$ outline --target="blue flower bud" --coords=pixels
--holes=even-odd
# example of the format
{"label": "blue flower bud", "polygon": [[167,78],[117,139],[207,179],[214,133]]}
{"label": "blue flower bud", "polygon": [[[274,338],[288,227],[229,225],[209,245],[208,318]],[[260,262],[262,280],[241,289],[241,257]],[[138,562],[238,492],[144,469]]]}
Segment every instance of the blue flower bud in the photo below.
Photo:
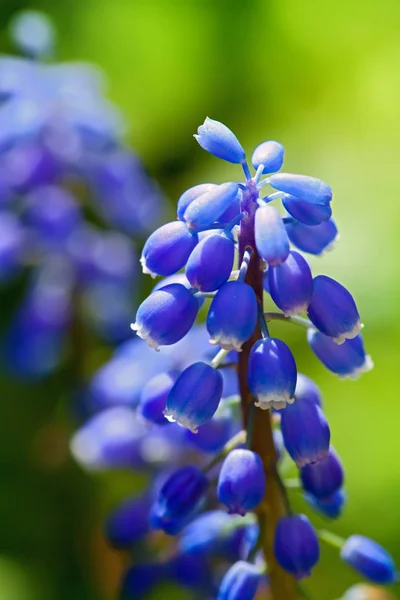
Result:
{"label": "blue flower bud", "polygon": [[268,338],[257,341],[252,347],[249,358],[247,377],[250,389],[257,400],[255,405],[263,409],[267,409],[273,407],[278,409],[286,407],[286,403],[294,402],[294,398],[297,375],[297,370],[294,358],[290,350],[286,344],[280,340],[275,338]]}
{"label": "blue flower bud", "polygon": [[286,449],[291,457],[299,468],[309,464],[317,463],[328,456],[330,440],[330,431],[328,423],[324,414],[319,406],[311,402],[305,401],[301,399],[297,399],[293,404],[287,406],[281,415],[281,429]]}
{"label": "blue flower bud", "polygon": [[328,369],[342,378],[356,379],[373,368],[373,362],[370,356],[365,354],[363,339],[361,335],[359,335],[353,339],[347,340],[340,346],[329,337],[313,329],[309,329],[307,333],[307,338],[312,350],[317,357],[324,365]]}
{"label": "blue flower bud", "polygon": [[147,600],[152,591],[164,578],[164,568],[162,565],[154,563],[142,564],[134,563],[126,572],[123,578],[121,592],[120,594],[121,600]]}
{"label": "blue flower bud", "polygon": [[165,408],[168,395],[172,388],[178,376],[179,372],[165,372],[157,375],[150,379],[145,385],[142,391],[139,407],[138,406],[140,414],[146,419],[159,425],[169,424],[163,413]]}
{"label": "blue flower bud", "polygon": [[208,331],[210,335],[210,343],[214,345],[218,345],[227,350],[235,350],[240,351],[243,343],[247,341],[252,335],[256,326],[257,320],[257,299],[254,291],[248,284],[237,281],[232,281],[226,283],[219,289],[210,306],[206,323]]}
{"label": "blue flower bud", "polygon": [[205,424],[199,427],[197,434],[195,434],[191,431],[187,429],[187,438],[197,449],[203,451],[201,452],[213,453],[220,451],[233,435],[234,431],[234,425],[231,412],[226,410],[219,414],[220,410],[219,409],[212,419]]}
{"label": "blue flower bud", "polygon": [[187,208],[191,202],[196,199],[200,196],[218,187],[218,185],[213,183],[205,183],[203,184],[199,184],[192,187],[185,191],[180,197],[177,204],[177,218],[182,221],[184,221],[184,214]]}
{"label": "blue flower bud", "polygon": [[278,190],[292,195],[302,200],[319,204],[328,204],[332,198],[332,191],[329,185],[319,179],[313,177],[301,175],[285,173],[279,173],[269,177],[268,181],[271,186],[272,187]]}
{"label": "blue flower bud", "polygon": [[284,156],[284,147],[279,142],[273,141],[266,141],[257,146],[252,155],[252,164],[256,171],[261,164],[264,168],[262,173],[267,174],[276,172],[280,170],[283,164]]}
{"label": "blue flower bud", "polygon": [[264,496],[266,484],[264,468],[261,460],[258,454],[247,449],[235,449],[229,453],[224,462],[221,469],[218,482],[218,497],[220,501],[228,507],[228,513],[244,515],[249,511],[255,509],[261,502]]}
{"label": "blue flower bud", "polygon": [[332,447],[330,449],[327,457],[315,464],[309,464],[303,467],[300,471],[301,482],[304,490],[317,498],[322,499],[330,497],[342,487],[344,479],[344,474],[342,465],[340,459]]}
{"label": "blue flower bud", "polygon": [[333,279],[323,275],[320,275],[314,278],[314,289],[312,299],[307,311],[310,319],[317,329],[326,335],[333,338],[333,341],[340,345],[344,343],[346,339],[353,339],[358,335],[361,329],[360,317],[354,299],[348,290]]}
{"label": "blue flower bud", "polygon": [[204,513],[195,518],[190,524],[185,527],[180,538],[179,545],[179,549],[182,553],[200,557],[221,556],[233,561],[238,560],[241,556],[245,556],[253,548],[257,541],[259,532],[256,520],[251,525],[244,525],[241,517],[230,515],[224,511],[220,510],[213,510]]}
{"label": "blue flower bud", "polygon": [[150,525],[155,529],[164,529],[164,525],[171,521],[178,520],[181,522],[187,518],[193,516],[200,507],[203,502],[208,486],[208,481],[202,470],[192,464],[179,469],[169,476],[162,486],[155,501],[151,510],[150,521]]}
{"label": "blue flower bud", "polygon": [[285,224],[286,231],[289,238],[290,242],[300,250],[315,255],[321,255],[332,248],[335,242],[338,238],[338,231],[334,221],[332,218],[315,226],[310,226],[297,222]]}
{"label": "blue flower bud", "polygon": [[290,249],[288,236],[281,217],[277,209],[270,205],[263,205],[257,209],[255,216],[255,241],[257,249],[261,257],[271,266],[279,266],[287,259]]}
{"label": "blue flower bud", "polygon": [[186,267],[186,276],[192,286],[203,292],[210,292],[216,290],[227,281],[231,273],[234,261],[235,247],[234,242],[224,235],[215,234],[206,237],[200,241],[189,257]]}
{"label": "blue flower bud", "polygon": [[130,498],[113,510],[106,520],[105,529],[107,540],[115,547],[121,549],[129,548],[136,542],[141,539],[148,533],[149,529],[148,519],[150,506],[148,496]]}
{"label": "blue flower bud", "polygon": [[175,221],[162,226],[152,233],[145,243],[140,260],[142,267],[143,273],[150,274],[153,278],[157,275],[166,276],[174,274],[182,268],[186,263],[192,251],[198,242],[198,237],[196,233],[191,233],[188,229],[185,224],[179,221]]}
{"label": "blue flower bud", "polygon": [[268,287],[270,295],[277,306],[288,316],[305,312],[312,299],[313,293],[313,280],[311,270],[306,260],[297,252],[291,251],[288,257],[284,263],[277,267],[269,267],[268,272]]}
{"label": "blue flower bud", "polygon": [[169,421],[176,422],[180,425],[189,429],[195,433],[197,432],[197,427],[209,421],[215,413],[218,407],[222,394],[223,382],[221,374],[206,363],[198,362],[193,364],[183,371],[172,388],[168,396],[164,414]]}
{"label": "blue flower bud", "polygon": [[212,593],[214,587],[212,574],[210,564],[205,558],[200,558],[195,556],[179,554],[168,561],[165,566],[168,579],[175,582],[180,586],[194,590],[198,593],[203,590],[207,598],[207,592]]}
{"label": "blue flower bud", "polygon": [[211,154],[217,157],[232,163],[242,163],[245,159],[245,153],[241,145],[236,137],[230,129],[223,124],[207,117],[203,125],[198,128],[198,135],[193,135],[200,146]]}
{"label": "blue flower bud", "polygon": [[218,593],[217,600],[252,600],[256,597],[257,589],[262,579],[262,575],[258,567],[244,561],[238,561],[228,570],[223,579]]}
{"label": "blue flower bud", "polygon": [[195,321],[199,305],[196,299],[183,285],[177,284],[170,284],[154,292],[146,299],[142,303],[139,307],[136,316],[136,322],[131,325],[131,328],[136,331],[138,336],[145,340],[149,346],[156,349],[161,345],[172,345],[184,337],[188,332]]}
{"label": "blue flower bud", "polygon": [[318,387],[313,380],[303,374],[298,373],[295,395],[296,400],[303,401],[308,401],[317,405],[322,408],[322,400],[321,393]]}
{"label": "blue flower bud", "polygon": [[311,569],[319,562],[320,551],[318,539],[315,531],[308,518],[304,515],[294,515],[281,518],[276,527],[274,545],[274,553],[278,562],[283,569],[290,573],[298,580],[311,575]]}
{"label": "blue flower bud", "polygon": [[341,558],[367,579],[375,583],[385,585],[394,583],[397,579],[397,571],[396,566],[392,557],[385,549],[374,541],[366,537],[359,535],[352,535],[345,542],[341,550]]}
{"label": "blue flower bud", "polygon": [[346,500],[345,492],[341,489],[339,489],[327,498],[322,498],[318,499],[311,494],[304,494],[304,498],[312,509],[318,512],[325,517],[331,519],[336,519],[340,517]]}
{"label": "blue flower bud", "polygon": [[309,226],[315,226],[325,221],[329,220],[332,214],[332,210],[329,204],[316,204],[305,200],[301,200],[289,194],[286,194],[282,199],[282,203],[284,207],[291,216],[299,222]]}
{"label": "blue flower bud", "polygon": [[188,205],[184,213],[184,219],[190,230],[205,229],[210,226],[219,219],[235,200],[239,190],[238,184],[229,182],[220,185],[213,189],[199,196]]}

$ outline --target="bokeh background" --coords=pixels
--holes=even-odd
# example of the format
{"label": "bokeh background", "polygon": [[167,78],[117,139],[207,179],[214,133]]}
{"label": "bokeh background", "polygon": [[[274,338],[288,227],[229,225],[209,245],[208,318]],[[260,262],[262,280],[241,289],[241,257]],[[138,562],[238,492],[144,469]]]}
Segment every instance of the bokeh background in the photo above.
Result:
{"label": "bokeh background", "polygon": [[[334,252],[313,263],[315,271],[328,273],[349,287],[356,297],[365,326],[365,339],[376,368],[357,382],[341,382],[319,365],[306,345],[303,331],[277,324],[273,331],[291,343],[301,370],[314,378],[323,389],[334,442],[346,465],[348,504],[343,518],[333,528],[343,536],[355,531],[377,538],[400,561],[400,478],[399,405],[400,323],[398,316],[400,279],[400,204],[398,196],[400,151],[400,6],[398,0],[365,1],[269,0],[76,0],[24,2],[2,0],[0,7],[0,49],[3,54],[12,51],[6,27],[14,12],[26,8],[44,9],[52,18],[59,32],[58,59],[95,61],[105,70],[109,83],[109,97],[123,109],[131,126],[129,141],[164,189],[172,204],[186,187],[205,181],[223,182],[240,176],[240,168],[210,157],[197,146],[192,135],[207,115],[231,126],[249,153],[262,140],[277,139],[286,146],[285,170],[313,175],[328,181],[334,189],[334,214],[342,236]],[[66,410],[60,407],[66,373],[58,373],[39,385],[29,385],[0,376],[0,597],[9,600],[104,600],[113,598],[123,559],[102,541],[101,522],[106,507],[133,486],[131,474],[87,475],[76,466],[68,454],[68,437],[72,427]],[[318,600],[338,598],[357,577],[339,562],[335,552],[326,548],[309,586]],[[101,364],[108,351],[97,347],[92,365]],[[2,291],[3,304],[16,302],[10,291]]]}

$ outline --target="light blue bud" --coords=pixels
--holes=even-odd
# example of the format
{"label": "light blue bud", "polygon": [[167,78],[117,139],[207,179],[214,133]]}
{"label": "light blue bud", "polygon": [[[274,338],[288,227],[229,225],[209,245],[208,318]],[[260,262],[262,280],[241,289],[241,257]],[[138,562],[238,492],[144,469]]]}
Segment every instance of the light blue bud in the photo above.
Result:
{"label": "light blue bud", "polygon": [[207,151],[217,157],[232,163],[242,163],[245,159],[245,153],[241,145],[236,137],[230,129],[223,124],[207,117],[203,125],[198,128],[198,135],[194,135],[200,146]]}
{"label": "light blue bud", "polygon": [[195,247],[198,241],[198,237],[196,233],[189,231],[185,224],[179,221],[175,221],[162,226],[152,233],[145,243],[140,260],[142,267],[143,273],[150,274],[153,278],[157,275],[164,276],[172,275],[181,269],[186,263],[192,251]]}
{"label": "light blue bud", "polygon": [[330,202],[332,198],[332,191],[329,185],[319,179],[313,177],[301,175],[285,173],[279,173],[269,177],[268,181],[271,186],[272,187],[280,191],[293,195],[302,200],[319,204],[326,204]]}
{"label": "light blue bud", "polygon": [[283,145],[275,141],[266,141],[257,146],[252,155],[252,165],[257,170],[260,165],[264,165],[263,174],[267,174],[274,173],[280,170],[283,164],[284,156],[284,149]]}
{"label": "light blue bud", "polygon": [[192,201],[196,199],[201,195],[210,191],[218,187],[218,185],[213,183],[205,183],[203,184],[199,184],[190,188],[183,193],[180,197],[178,201],[177,208],[177,218],[182,221],[184,221],[184,214],[186,209]]}
{"label": "light blue bud", "polygon": [[271,266],[275,267],[281,265],[287,259],[290,250],[289,241],[282,219],[278,211],[275,207],[268,205],[263,205],[257,209],[255,216],[255,241],[257,249],[261,257]]}
{"label": "light blue bud", "polygon": [[230,206],[235,200],[239,190],[238,184],[232,183],[225,183],[201,195],[190,203],[187,207],[184,213],[184,219],[188,227],[193,230],[200,229],[205,229],[213,224]]}

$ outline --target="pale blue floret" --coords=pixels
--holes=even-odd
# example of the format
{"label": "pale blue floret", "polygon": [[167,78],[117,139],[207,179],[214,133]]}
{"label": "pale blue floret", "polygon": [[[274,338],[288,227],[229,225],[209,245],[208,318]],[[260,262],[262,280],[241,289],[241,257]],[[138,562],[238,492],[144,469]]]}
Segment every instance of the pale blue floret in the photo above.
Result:
{"label": "pale blue floret", "polygon": [[223,124],[207,117],[203,125],[198,128],[198,135],[193,135],[201,147],[210,153],[217,157],[232,163],[242,163],[245,159],[245,153],[241,145],[236,137],[230,129]]}

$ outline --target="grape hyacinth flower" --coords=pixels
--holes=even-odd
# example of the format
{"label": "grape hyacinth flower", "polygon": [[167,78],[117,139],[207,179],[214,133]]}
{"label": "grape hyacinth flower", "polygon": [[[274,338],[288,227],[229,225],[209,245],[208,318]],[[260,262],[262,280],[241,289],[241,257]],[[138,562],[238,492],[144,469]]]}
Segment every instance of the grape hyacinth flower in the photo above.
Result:
{"label": "grape hyacinth flower", "polygon": [[[359,317],[350,293],[328,277],[314,276],[302,252],[321,255],[338,235],[332,216],[332,191],[329,185],[315,177],[277,172],[283,167],[284,149],[278,141],[266,141],[257,146],[252,156],[253,176],[243,148],[234,134],[223,124],[208,118],[195,136],[201,147],[215,156],[243,168],[245,180],[222,183],[200,183],[183,192],[178,201],[176,222],[159,227],[143,246],[142,263],[151,274],[165,275],[139,307],[133,328],[139,334],[116,351],[108,363],[95,374],[88,392],[91,412],[107,412],[120,405],[137,419],[138,430],[126,440],[127,464],[150,475],[142,496],[152,499],[147,523],[178,540],[165,540],[166,552],[159,555],[158,572],[190,589],[191,577],[186,580],[171,566],[189,564],[194,558],[207,562],[211,588],[204,594],[229,600],[251,600],[258,590],[263,595],[266,580],[270,600],[300,600],[298,580],[310,575],[320,556],[319,539],[341,550],[344,541],[328,531],[315,529],[308,518],[291,510],[291,489],[302,484],[304,500],[320,515],[337,519],[345,502],[343,466],[330,445],[330,431],[319,387],[308,376],[298,372],[295,355],[286,343],[269,332],[276,320],[306,328],[308,343],[321,364],[339,376],[355,377],[371,367],[359,331]],[[81,463],[89,467],[93,447],[101,457],[93,465],[119,466],[121,448],[106,427],[92,426],[100,416],[95,413],[77,434],[73,448]],[[286,467],[290,458],[300,471],[298,479],[286,480]],[[275,312],[264,312],[264,293],[278,306]],[[198,314],[207,312],[205,326],[194,325]],[[274,204],[279,201],[287,212],[282,214]],[[153,543],[140,540],[150,552]]]}
{"label": "grape hyacinth flower", "polygon": [[51,22],[45,15],[35,11],[24,11],[14,17],[10,27],[12,38],[24,57],[0,56],[0,205],[0,280],[4,283],[28,272],[26,298],[43,294],[43,315],[54,311],[42,273],[48,270],[49,263],[64,262],[63,271],[68,270],[68,286],[59,278],[53,277],[53,287],[60,286],[59,294],[70,307],[70,318],[52,332],[46,319],[34,319],[35,323],[30,322],[29,299],[14,313],[6,338],[4,350],[9,371],[28,378],[44,377],[56,369],[71,352],[65,350],[72,346],[78,353],[82,344],[69,343],[75,327],[83,338],[91,330],[108,343],[115,344],[130,336],[126,326],[139,286],[135,247],[128,235],[143,238],[156,224],[156,216],[162,209],[162,195],[158,187],[146,173],[139,159],[127,148],[125,138],[127,129],[120,111],[107,99],[103,74],[98,68],[87,63],[52,61],[56,37]]}
{"label": "grape hyacinth flower", "polygon": [[374,541],[364,536],[358,535],[351,535],[345,542],[341,550],[341,558],[366,578],[374,583],[387,585],[395,582],[398,578],[396,566],[392,557],[387,551]]}

